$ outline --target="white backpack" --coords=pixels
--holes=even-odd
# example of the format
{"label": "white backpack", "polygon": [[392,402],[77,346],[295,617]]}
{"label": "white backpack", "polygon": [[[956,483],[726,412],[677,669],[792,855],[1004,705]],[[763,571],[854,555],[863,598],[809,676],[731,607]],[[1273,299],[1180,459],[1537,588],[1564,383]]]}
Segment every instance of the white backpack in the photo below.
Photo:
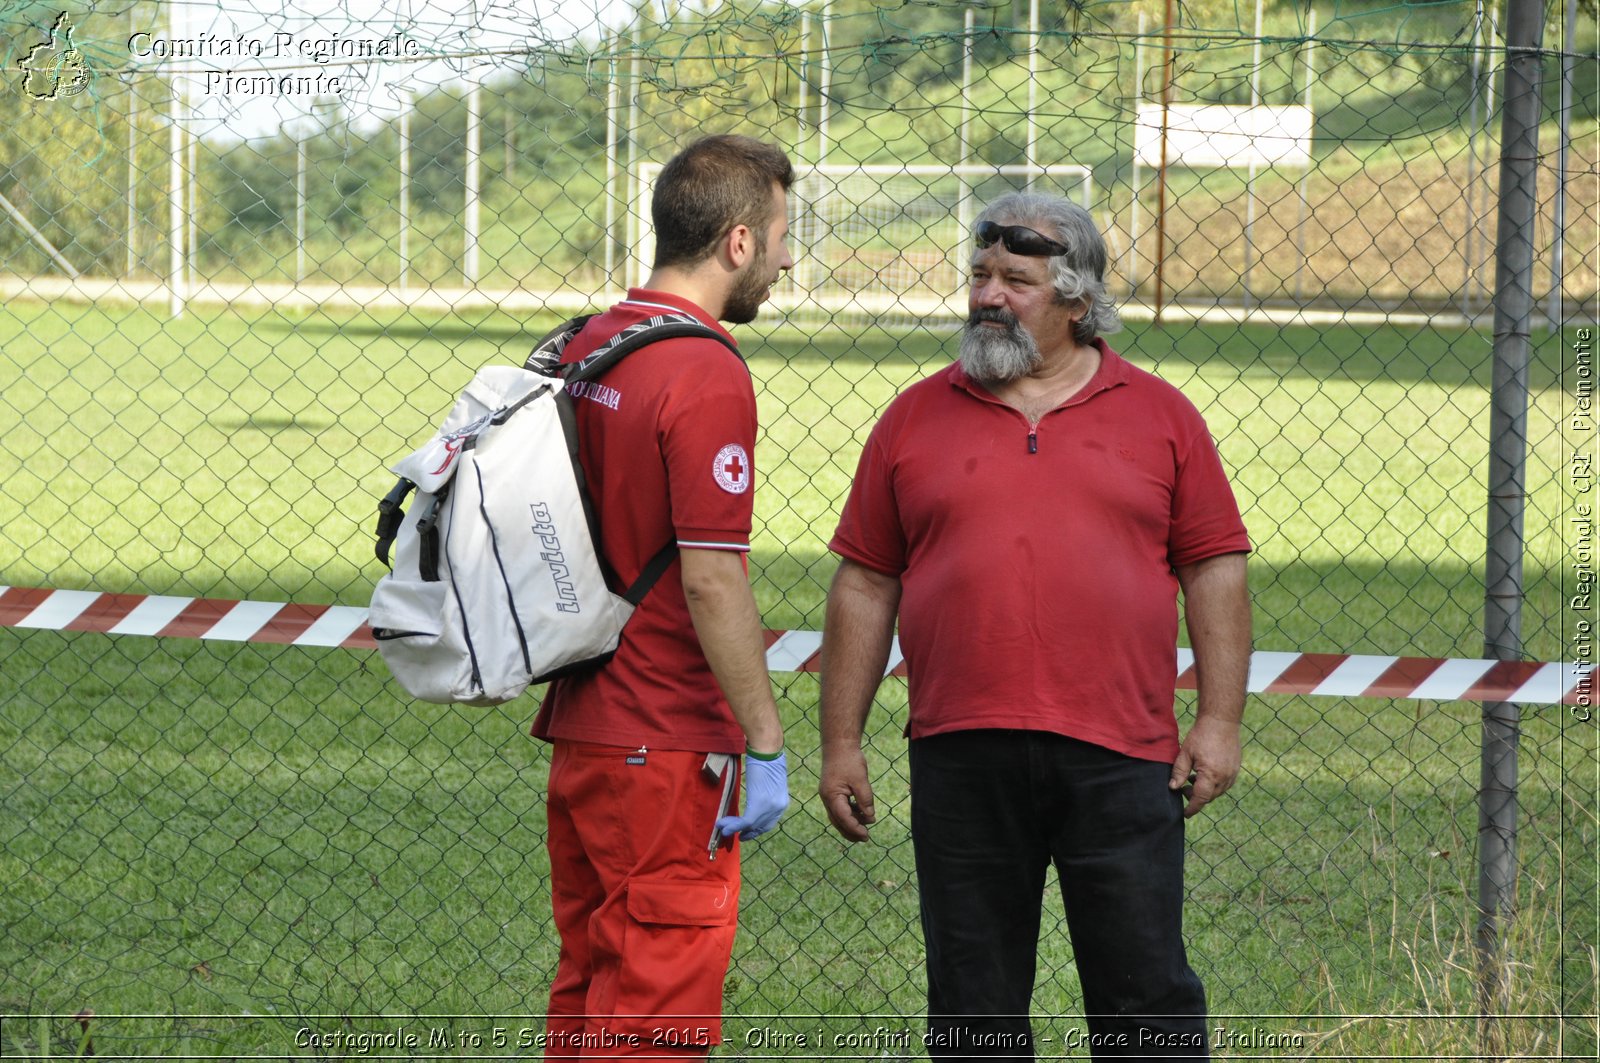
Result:
{"label": "white backpack", "polygon": [[[379,506],[376,556],[388,565],[390,545],[398,545],[393,569],[377,582],[367,617],[381,655],[400,685],[415,698],[438,703],[496,704],[514,698],[530,685],[605,663],[616,651],[625,622],[677,553],[671,540],[652,558],[634,584],[618,595],[607,586],[613,573],[598,552],[599,536],[579,461],[570,386],[594,380],[628,354],[652,342],[689,335],[729,341],[687,314],[663,314],[625,329],[576,365],[560,366],[561,351],[589,318],[572,319],[540,340],[525,367],[487,366],[471,381],[433,438],[392,467],[401,479]],[[419,493],[409,512],[401,508],[412,489]]]}

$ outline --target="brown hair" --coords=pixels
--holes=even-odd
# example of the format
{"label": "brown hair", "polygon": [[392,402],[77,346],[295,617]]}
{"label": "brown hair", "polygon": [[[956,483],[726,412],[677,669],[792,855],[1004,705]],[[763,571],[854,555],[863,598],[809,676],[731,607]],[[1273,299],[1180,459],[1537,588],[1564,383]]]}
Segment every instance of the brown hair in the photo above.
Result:
{"label": "brown hair", "polygon": [[656,239],[653,268],[693,265],[713,255],[717,241],[737,225],[747,225],[764,241],[765,227],[772,219],[772,187],[775,182],[786,191],[794,184],[794,170],[785,152],[774,146],[743,135],[709,135],[692,143],[667,162],[657,179],[651,209]]}

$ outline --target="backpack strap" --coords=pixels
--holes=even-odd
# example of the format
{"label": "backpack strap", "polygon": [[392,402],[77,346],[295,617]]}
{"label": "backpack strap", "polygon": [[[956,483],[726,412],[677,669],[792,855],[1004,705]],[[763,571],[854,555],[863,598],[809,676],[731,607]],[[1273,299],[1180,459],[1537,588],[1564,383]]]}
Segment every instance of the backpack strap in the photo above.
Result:
{"label": "backpack strap", "polygon": [[[528,370],[552,376],[561,376],[569,383],[595,380],[628,355],[652,343],[678,338],[703,338],[717,341],[742,359],[735,344],[721,333],[686,313],[671,313],[654,316],[623,329],[577,363],[561,364],[561,355],[567,345],[582,329],[594,314],[570,319],[540,339],[524,365]],[[669,541],[645,565],[637,579],[620,595],[636,608],[670,566],[678,551],[675,541]],[[587,489],[581,491],[596,545],[599,541],[598,523],[594,518]],[[615,583],[616,573],[605,557],[597,552],[597,556],[608,579]],[[565,414],[563,420],[575,452],[575,427]]]}
{"label": "backpack strap", "polygon": [[[389,554],[406,514],[403,506],[406,499],[417,486],[412,480],[402,477],[378,505],[379,515],[375,533],[375,553],[379,560],[392,571]],[[423,581],[435,582],[439,581],[439,565],[441,548],[438,526],[438,510],[443,497],[442,493],[432,496],[418,496],[427,499],[424,510],[419,514],[416,528],[419,538],[419,570]]]}
{"label": "backpack strap", "polygon": [[594,315],[588,314],[569,319],[546,334],[536,342],[524,365],[524,369],[547,376],[561,376],[561,356],[568,342],[577,335]]}
{"label": "backpack strap", "polygon": [[649,591],[666,571],[678,552],[676,542],[668,542],[645,566],[633,584],[625,590],[621,597],[637,608]]}
{"label": "backpack strap", "polygon": [[405,515],[404,502],[416,486],[410,479],[400,478],[395,486],[378,504],[379,515],[375,531],[376,541],[375,548],[376,556],[386,567],[391,568],[389,554]]}
{"label": "backpack strap", "polygon": [[657,315],[621,330],[578,363],[562,364],[561,357],[567,345],[595,315],[584,315],[572,318],[553,329],[536,342],[524,365],[525,369],[548,376],[559,376],[573,382],[594,380],[629,354],[649,344],[675,338],[702,338],[714,340],[742,358],[736,345],[726,336],[687,313],[677,312]]}
{"label": "backpack strap", "polygon": [[628,355],[649,344],[676,338],[701,338],[715,340],[737,355],[737,347],[727,337],[688,314],[675,313],[658,315],[632,325],[620,331],[578,362],[563,366],[563,376],[570,382],[595,380]]}

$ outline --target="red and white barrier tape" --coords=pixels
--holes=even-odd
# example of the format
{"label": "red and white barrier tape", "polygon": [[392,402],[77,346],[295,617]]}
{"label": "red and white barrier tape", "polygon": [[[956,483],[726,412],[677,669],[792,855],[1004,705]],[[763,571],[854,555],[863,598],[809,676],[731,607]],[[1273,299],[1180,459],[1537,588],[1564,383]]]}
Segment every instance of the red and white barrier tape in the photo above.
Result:
{"label": "red and white barrier tape", "polygon": [[[375,648],[364,608],[11,587],[0,586],[0,627],[349,648]],[[1258,651],[1252,654],[1247,687],[1250,693],[1294,694],[1354,698],[1413,698],[1435,700],[1500,701],[1527,704],[1593,704],[1599,679],[1592,664],[1426,658],[1371,655]],[[817,671],[821,634],[811,630],[766,631],[768,668],[774,671]],[[1178,648],[1178,688],[1195,688],[1192,650]],[[898,643],[891,650],[888,674],[906,674]]]}

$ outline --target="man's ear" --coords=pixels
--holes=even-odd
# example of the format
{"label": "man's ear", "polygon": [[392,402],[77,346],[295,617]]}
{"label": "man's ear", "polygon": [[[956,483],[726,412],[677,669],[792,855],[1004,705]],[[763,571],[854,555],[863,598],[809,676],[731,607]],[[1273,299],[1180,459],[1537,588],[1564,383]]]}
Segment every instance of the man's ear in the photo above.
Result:
{"label": "man's ear", "polygon": [[1090,301],[1086,298],[1071,300],[1062,298],[1058,291],[1055,301],[1058,305],[1068,308],[1073,315],[1072,319],[1074,323],[1087,316],[1091,308]]}
{"label": "man's ear", "polygon": [[732,227],[723,238],[723,251],[730,265],[735,269],[743,268],[755,254],[755,232],[748,226],[741,223]]}

